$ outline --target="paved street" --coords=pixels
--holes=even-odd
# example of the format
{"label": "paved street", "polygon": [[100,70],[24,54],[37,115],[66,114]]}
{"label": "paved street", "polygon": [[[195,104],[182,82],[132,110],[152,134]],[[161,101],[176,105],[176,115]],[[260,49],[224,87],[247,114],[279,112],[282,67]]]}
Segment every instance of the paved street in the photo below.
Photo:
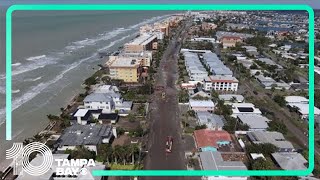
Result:
{"label": "paved street", "polygon": [[[186,170],[184,151],[181,136],[182,130],[180,124],[179,112],[177,94],[177,89],[175,88],[175,84],[178,74],[177,61],[180,48],[179,37],[185,36],[184,32],[183,35],[177,32],[178,36],[170,40],[168,47],[164,53],[156,78],[156,85],[164,86],[166,95],[165,99],[161,99],[161,92],[157,92],[154,94],[152,103],[150,104],[151,112],[150,120],[151,120],[149,137],[148,148],[148,154],[145,161],[144,169],[149,170]],[[173,136],[173,147],[171,153],[165,153],[165,145],[167,136]],[[142,179],[198,179],[195,177],[146,177]],[[179,29],[183,30],[184,28]]]}

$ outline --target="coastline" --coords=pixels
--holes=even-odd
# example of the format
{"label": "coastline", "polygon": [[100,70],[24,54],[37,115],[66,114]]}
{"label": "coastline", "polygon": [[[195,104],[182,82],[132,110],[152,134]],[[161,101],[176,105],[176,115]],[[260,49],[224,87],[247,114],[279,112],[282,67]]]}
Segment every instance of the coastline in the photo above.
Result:
{"label": "coastline", "polygon": [[[60,110],[60,114],[58,109],[58,113],[54,113],[53,115],[61,116],[62,115],[71,108],[76,105],[77,101],[81,94],[90,92],[90,90],[86,90],[85,88],[86,86],[84,80],[83,80],[79,87],[73,95],[62,105]],[[2,171],[6,170],[11,167],[12,162],[13,161],[9,160],[3,159],[5,160],[1,160],[0,165],[0,171]],[[46,134],[46,132],[47,128],[51,126],[52,123],[47,117],[46,120],[47,121],[43,128],[34,133],[34,137],[36,135],[43,134],[41,135]],[[117,50],[115,50],[111,51],[111,54],[121,51],[123,47],[124,43],[123,42]],[[95,69],[91,75],[86,78],[94,77],[96,73],[101,69],[99,68],[100,69]],[[31,137],[33,136],[29,136],[27,137],[21,137],[21,139],[26,140],[33,138]],[[96,68],[97,67],[103,63],[100,62],[102,61],[97,61],[101,63],[99,63],[96,64]],[[50,128],[50,130],[54,128],[54,126],[60,125],[58,124],[60,123],[55,123],[55,125]],[[102,60],[99,56],[97,58],[100,60],[100,58],[103,62],[106,57],[105,58],[104,56]],[[153,22],[153,23],[158,22],[164,20],[162,19],[158,20]],[[100,50],[96,49],[96,53],[99,53],[99,51]],[[170,17],[168,14],[165,18]],[[2,125],[2,124],[0,125],[1,127]],[[45,139],[48,140],[48,138]],[[103,64],[105,63],[104,61]],[[5,124],[4,122],[3,125]],[[63,111],[62,109],[63,107]]]}

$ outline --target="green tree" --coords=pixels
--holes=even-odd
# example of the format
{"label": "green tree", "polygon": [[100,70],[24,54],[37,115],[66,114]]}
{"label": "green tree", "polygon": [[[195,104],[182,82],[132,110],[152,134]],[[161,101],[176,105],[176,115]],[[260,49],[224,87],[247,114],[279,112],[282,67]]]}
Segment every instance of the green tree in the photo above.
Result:
{"label": "green tree", "polygon": [[268,130],[269,131],[275,131],[279,132],[283,134],[287,134],[288,130],[285,124],[281,122],[271,121],[267,124],[269,125]]}
{"label": "green tree", "polygon": [[208,127],[204,124],[202,125],[197,125],[195,128],[195,130],[206,129]]}
{"label": "green tree", "polygon": [[250,67],[250,69],[257,69],[258,67],[254,62]]}
{"label": "green tree", "polygon": [[130,123],[131,122],[135,122],[136,116],[135,118],[135,114],[131,113],[130,112],[127,116],[127,117]]}
{"label": "green tree", "polygon": [[225,115],[223,116],[230,115],[232,114],[232,109],[230,105],[225,105],[223,100],[218,100],[215,111],[216,114],[221,115]]}
{"label": "green tree", "polygon": [[97,157],[97,161],[103,162],[107,162],[108,164],[113,161],[112,156],[113,153],[113,149],[111,145],[109,144],[99,144],[97,147],[98,156]]}
{"label": "green tree", "polygon": [[87,78],[84,83],[88,86],[93,85],[97,83],[96,78],[94,76],[90,76],[92,77]]}
{"label": "green tree", "polygon": [[251,165],[253,170],[268,170],[273,169],[273,162],[269,160],[265,160],[264,158],[258,158],[254,160],[253,161]]}
{"label": "green tree", "polygon": [[277,151],[279,149],[274,145],[269,143],[266,143],[262,144],[251,144],[246,146],[246,149],[248,153],[261,153],[265,155],[269,155]]}
{"label": "green tree", "polygon": [[278,95],[278,94],[274,96],[273,99],[278,105],[279,103],[279,106],[283,107],[287,104],[286,103],[284,96]]}
{"label": "green tree", "polygon": [[66,154],[70,154],[70,157],[73,159],[96,159],[96,153],[83,146],[78,146],[73,150],[67,149],[66,152]]}
{"label": "green tree", "polygon": [[184,103],[188,102],[189,100],[189,95],[187,90],[183,89],[184,90],[179,91],[179,96],[178,94],[179,102]]}

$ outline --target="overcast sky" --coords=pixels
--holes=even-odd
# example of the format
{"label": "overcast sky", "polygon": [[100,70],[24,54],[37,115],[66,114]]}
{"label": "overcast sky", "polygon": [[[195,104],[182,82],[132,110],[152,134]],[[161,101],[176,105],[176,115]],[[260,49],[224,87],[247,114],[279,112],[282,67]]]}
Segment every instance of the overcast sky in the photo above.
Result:
{"label": "overcast sky", "polygon": [[194,3],[201,4],[205,3],[206,4],[261,4],[307,4],[314,8],[315,9],[320,9],[320,0],[267,0],[263,1],[255,0],[161,0],[157,1],[149,0],[0,0],[0,6],[7,6],[13,4],[42,4],[46,3],[55,4],[69,3],[74,4],[98,4],[105,4],[110,3],[115,4],[115,3],[119,4],[124,3],[148,3],[155,4],[153,3],[162,4],[177,4],[181,3],[186,4],[190,4]]}

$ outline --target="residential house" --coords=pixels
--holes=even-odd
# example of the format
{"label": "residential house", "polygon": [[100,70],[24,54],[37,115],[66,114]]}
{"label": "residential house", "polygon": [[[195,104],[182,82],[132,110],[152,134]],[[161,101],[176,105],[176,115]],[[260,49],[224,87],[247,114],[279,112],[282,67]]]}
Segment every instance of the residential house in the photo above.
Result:
{"label": "residential house", "polygon": [[[247,168],[243,162],[239,161],[231,161],[223,159],[223,158],[220,152],[205,151],[199,153],[200,163],[201,169],[204,170],[211,170],[209,171],[216,170],[216,171],[223,170],[234,170],[245,171],[248,169]],[[243,176],[204,176],[203,175],[202,180],[247,180],[247,177]]]}
{"label": "residential house", "polygon": [[[307,98],[300,96],[286,96],[285,99],[287,106],[293,110],[297,111],[297,112],[300,116],[302,119],[307,120],[309,119],[309,101]],[[314,116],[320,116],[320,109],[314,106]]]}
{"label": "residential house", "polygon": [[222,100],[227,103],[236,103],[234,102],[240,103],[244,102],[244,97],[242,95],[234,94],[222,94],[218,96],[219,100]]}
{"label": "residential house", "polygon": [[237,115],[237,117],[238,121],[242,124],[247,124],[249,127],[249,131],[266,131],[269,126],[268,127],[268,123],[271,121],[269,119],[261,115],[257,114],[241,114]]}
{"label": "residential house", "polygon": [[90,110],[102,110],[102,113],[105,114],[109,113],[113,113],[117,110],[121,114],[125,114],[129,112],[127,111],[130,111],[132,107],[132,101],[124,101],[119,92],[117,92],[113,91],[114,87],[109,85],[102,85],[97,88],[94,92],[85,97],[84,101],[83,99],[84,104],[84,108]]}
{"label": "residential house", "polygon": [[190,99],[189,102],[189,108],[190,110],[199,111],[206,111],[213,112],[214,110],[215,105],[214,105],[213,101],[209,100],[198,100]]}
{"label": "residential house", "polygon": [[228,146],[231,144],[232,140],[230,135],[227,131],[221,130],[199,129],[201,130],[195,130],[193,134],[195,139],[196,147],[199,151],[217,151],[220,147],[224,146]]}
{"label": "residential house", "polygon": [[237,118],[238,115],[245,114],[256,114],[260,115],[263,113],[257,108],[256,108],[254,104],[250,103],[225,103],[231,106],[232,110],[232,115],[233,117]]}
{"label": "residential house", "polygon": [[251,142],[252,142],[255,144],[262,144],[269,143],[274,145],[278,148],[278,152],[291,152],[295,151],[295,150],[292,144],[284,138],[283,134],[279,132],[271,131],[273,132],[265,131],[253,131],[251,132],[247,132],[247,135]]}
{"label": "residential house", "polygon": [[222,129],[224,125],[224,120],[223,116],[214,114],[207,112],[199,111],[195,113],[198,121],[198,125],[206,125],[208,129],[217,130],[222,130]]}
{"label": "residential house", "polygon": [[261,85],[263,87],[266,89],[272,89],[272,88],[280,90],[284,89],[286,90],[290,89],[291,86],[288,84],[284,82],[277,82],[273,79],[270,77],[266,77],[260,74],[260,75],[255,76],[255,77],[257,80]]}
{"label": "residential house", "polygon": [[100,124],[92,125],[87,125],[73,124],[72,126],[68,127],[64,130],[62,134],[57,141],[58,149],[58,151],[64,151],[68,149],[73,150],[78,146],[83,146],[97,153],[97,146],[100,144],[110,143],[112,139],[115,135],[116,138],[116,129],[109,125]]}
{"label": "residential house", "polygon": [[281,169],[288,170],[305,170],[307,169],[306,164],[307,166],[308,162],[300,153],[294,152],[277,152],[271,154],[273,159],[278,165]]}

